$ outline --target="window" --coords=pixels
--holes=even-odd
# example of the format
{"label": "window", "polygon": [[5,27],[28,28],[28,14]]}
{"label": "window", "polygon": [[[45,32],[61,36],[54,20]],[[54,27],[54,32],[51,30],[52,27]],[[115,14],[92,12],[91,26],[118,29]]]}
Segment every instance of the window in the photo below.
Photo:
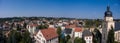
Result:
{"label": "window", "polygon": [[88,39],[88,37],[85,38]]}
{"label": "window", "polygon": [[91,37],[88,38],[91,39]]}
{"label": "window", "polygon": [[43,40],[43,43],[45,43],[45,40]]}
{"label": "window", "polygon": [[39,36],[42,36],[40,33]]}
{"label": "window", "polygon": [[41,38],[37,36],[38,39],[41,40]]}

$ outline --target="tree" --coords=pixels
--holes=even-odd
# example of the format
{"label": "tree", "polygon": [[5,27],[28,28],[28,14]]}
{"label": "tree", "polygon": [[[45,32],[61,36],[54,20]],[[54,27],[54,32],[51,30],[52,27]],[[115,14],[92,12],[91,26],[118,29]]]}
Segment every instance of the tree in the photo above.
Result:
{"label": "tree", "polygon": [[70,41],[69,39],[67,43],[72,43],[71,39]]}
{"label": "tree", "polygon": [[24,23],[23,27],[26,28],[27,24],[28,23]]}
{"label": "tree", "polygon": [[93,42],[96,43],[101,43],[102,34],[101,34],[99,30],[95,28],[93,34],[94,38],[93,36]]}
{"label": "tree", "polygon": [[60,41],[61,36],[61,28],[59,27],[58,26],[57,31],[59,43],[61,40]]}
{"label": "tree", "polygon": [[19,42],[24,43],[32,43],[32,38],[30,37],[30,33],[27,31],[25,31],[22,35],[22,40]]}
{"label": "tree", "polygon": [[65,42],[68,42],[71,37],[69,36],[71,35],[67,35],[65,38]]}
{"label": "tree", "polygon": [[6,38],[4,34],[3,33],[2,29],[0,29],[0,43],[6,43]]}
{"label": "tree", "polygon": [[95,23],[91,20],[86,20],[85,23],[85,27],[88,27],[89,28],[93,26],[94,24]]}
{"label": "tree", "polygon": [[101,25],[102,21],[101,22],[98,18],[97,20],[86,20],[85,23],[85,27],[89,27],[87,28],[94,27],[99,27],[97,26]]}
{"label": "tree", "polygon": [[57,30],[58,35],[60,36],[62,31],[60,27],[58,27]]}
{"label": "tree", "polygon": [[40,25],[36,27],[38,28],[36,29],[44,29],[48,28],[48,25]]}
{"label": "tree", "polygon": [[74,43],[85,43],[84,39],[77,37],[74,39]]}
{"label": "tree", "polygon": [[13,29],[10,33],[9,37],[8,38],[7,43],[32,43],[32,40],[28,31],[25,31],[24,33],[14,30]]}
{"label": "tree", "polygon": [[112,26],[111,29],[108,33],[107,43],[114,43],[115,42],[114,39],[114,31]]}
{"label": "tree", "polygon": [[11,30],[8,38],[7,43],[17,43],[15,37],[16,30],[15,32],[15,30]]}
{"label": "tree", "polygon": [[61,38],[60,36],[60,42],[58,43],[65,43],[65,38]]}

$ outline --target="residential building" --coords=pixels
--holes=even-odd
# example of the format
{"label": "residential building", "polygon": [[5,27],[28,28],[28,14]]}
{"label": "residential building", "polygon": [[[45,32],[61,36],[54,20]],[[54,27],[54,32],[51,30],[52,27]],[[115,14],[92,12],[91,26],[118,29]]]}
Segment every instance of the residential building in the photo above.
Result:
{"label": "residential building", "polygon": [[88,30],[84,30],[83,32],[83,36],[82,34],[84,40],[85,40],[86,43],[93,43],[92,40],[93,42],[93,37],[92,33]]}
{"label": "residential building", "polygon": [[82,28],[78,27],[75,27],[77,28],[73,28],[75,29],[74,32],[74,37],[77,37],[82,38]]}
{"label": "residential building", "polygon": [[73,29],[71,28],[65,28],[64,31],[63,31],[65,36],[70,35],[70,37],[73,37]]}
{"label": "residential building", "polygon": [[56,29],[50,28],[46,29],[43,29],[38,31],[38,33],[34,36],[35,40],[35,43],[58,43],[58,35],[56,31],[54,30]]}
{"label": "residential building", "polygon": [[28,27],[27,28],[30,34],[33,35],[35,34],[36,29],[38,25],[36,24],[30,24],[26,26]]}
{"label": "residential building", "polygon": [[114,32],[115,41],[120,42],[120,22],[115,22],[115,27],[114,31],[115,33]]}

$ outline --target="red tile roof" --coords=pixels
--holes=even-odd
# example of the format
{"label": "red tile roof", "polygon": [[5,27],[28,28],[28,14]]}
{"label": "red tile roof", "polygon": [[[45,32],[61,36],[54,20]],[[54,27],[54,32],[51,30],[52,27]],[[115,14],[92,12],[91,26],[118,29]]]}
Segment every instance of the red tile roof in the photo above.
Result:
{"label": "red tile roof", "polygon": [[82,30],[82,28],[78,27],[76,27],[75,30],[75,32],[81,32]]}
{"label": "red tile roof", "polygon": [[55,29],[51,28],[47,28],[49,29],[42,29],[41,31],[46,40],[48,40],[58,37],[58,35]]}
{"label": "red tile roof", "polygon": [[36,27],[39,25],[37,24],[30,24],[31,27],[35,26]]}
{"label": "red tile roof", "polygon": [[69,25],[65,26],[65,28],[73,28],[77,26],[75,25]]}

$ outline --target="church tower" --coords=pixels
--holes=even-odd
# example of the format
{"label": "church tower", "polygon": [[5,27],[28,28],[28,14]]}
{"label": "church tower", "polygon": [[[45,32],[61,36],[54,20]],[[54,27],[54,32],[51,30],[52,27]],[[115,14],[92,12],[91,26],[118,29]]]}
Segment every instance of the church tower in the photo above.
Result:
{"label": "church tower", "polygon": [[108,33],[112,26],[114,29],[114,23],[112,13],[110,10],[110,8],[111,7],[107,6],[107,10],[105,12],[103,25],[102,32],[102,43],[106,43],[107,39]]}
{"label": "church tower", "polygon": [[110,10],[110,8],[111,7],[107,6],[107,11],[105,11],[104,21],[106,26],[108,27],[106,27],[107,29],[107,33],[111,28],[112,26],[114,29],[114,23],[112,13]]}

